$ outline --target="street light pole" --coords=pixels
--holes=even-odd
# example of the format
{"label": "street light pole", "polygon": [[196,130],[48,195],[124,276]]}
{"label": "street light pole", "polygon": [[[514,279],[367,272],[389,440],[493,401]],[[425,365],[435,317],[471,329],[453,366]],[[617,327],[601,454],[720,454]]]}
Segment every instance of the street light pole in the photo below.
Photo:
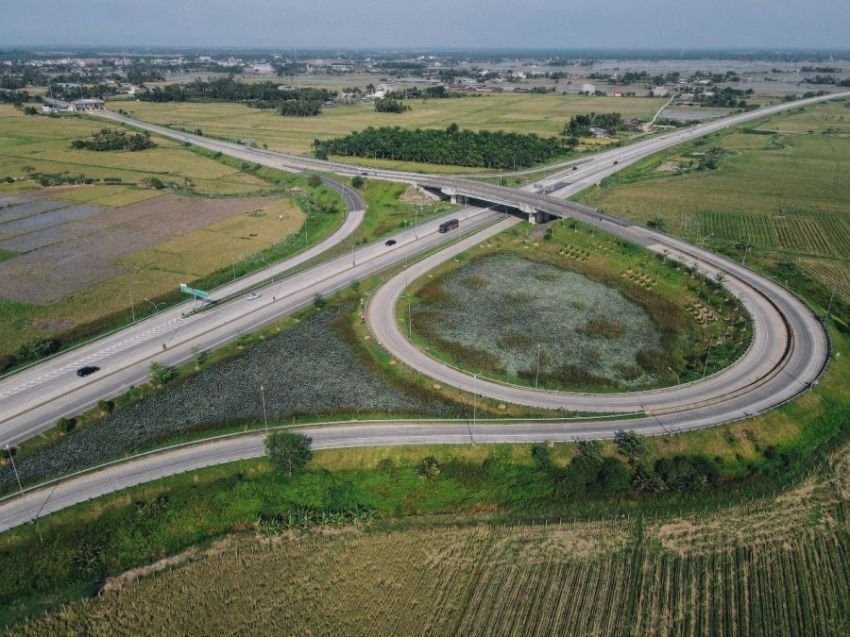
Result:
{"label": "street light pole", "polygon": [[477,375],[473,374],[473,412],[472,435],[472,442],[474,443],[475,428],[477,416]]}
{"label": "street light pole", "polygon": [[134,307],[134,302],[132,292],[132,282],[128,282],[128,291],[131,308],[132,323],[136,322]]}
{"label": "street light pole", "polygon": [[672,367],[668,366],[667,369],[673,373],[676,377],[677,381],[677,385],[681,384],[680,377],[680,376]]}
{"label": "street light pole", "polygon": [[266,436],[268,436],[268,423],[266,407],[264,392],[264,387],[262,384],[260,387],[262,404],[263,414],[265,429]]}
{"label": "street light pole", "polygon": [[23,491],[22,486],[16,466],[13,455],[10,448],[9,444],[5,444],[5,448],[13,468],[19,489],[19,494],[23,497]]}
{"label": "street light pole", "polygon": [[[21,498],[24,494],[21,481],[19,475],[9,444],[5,444],[5,448],[9,457],[16,479],[19,489],[19,494]],[[38,513],[33,520],[36,531],[39,537],[39,540],[43,542],[43,539],[38,522]]]}
{"label": "street light pole", "polygon": [[155,314],[158,313],[158,306],[160,305],[147,298],[142,299],[151,304],[154,308]]}
{"label": "street light pole", "polygon": [[825,324],[829,319],[831,311],[831,307],[833,302],[836,289],[836,285],[837,284],[833,283],[832,290],[828,305],[824,319]]}
{"label": "street light pole", "polygon": [[537,363],[536,370],[535,385],[535,389],[537,389],[539,384],[540,360],[541,352],[541,345],[539,342],[537,345]]}

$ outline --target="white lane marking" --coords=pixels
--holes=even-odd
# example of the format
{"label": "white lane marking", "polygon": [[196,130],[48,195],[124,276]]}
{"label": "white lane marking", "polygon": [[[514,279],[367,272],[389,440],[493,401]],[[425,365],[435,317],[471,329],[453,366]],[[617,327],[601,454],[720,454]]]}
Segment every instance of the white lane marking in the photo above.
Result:
{"label": "white lane marking", "polygon": [[0,399],[8,398],[26,390],[31,389],[67,373],[73,371],[86,364],[100,361],[130,348],[135,345],[161,335],[165,332],[174,331],[174,328],[179,328],[183,323],[194,319],[195,315],[188,317],[179,316],[127,338],[93,353],[87,355],[25,382],[4,391],[0,392]]}

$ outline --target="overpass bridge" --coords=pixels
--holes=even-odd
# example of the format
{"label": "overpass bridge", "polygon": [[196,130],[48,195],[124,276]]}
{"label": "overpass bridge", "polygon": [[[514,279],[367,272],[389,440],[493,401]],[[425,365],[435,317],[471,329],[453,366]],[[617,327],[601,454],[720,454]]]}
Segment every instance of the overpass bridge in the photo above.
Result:
{"label": "overpass bridge", "polygon": [[576,218],[584,220],[604,221],[618,227],[631,227],[635,224],[607,215],[594,208],[556,198],[545,193],[513,188],[461,179],[421,175],[409,182],[458,204],[482,204],[488,206],[497,206],[507,211],[517,213],[532,224],[543,223],[556,219]]}

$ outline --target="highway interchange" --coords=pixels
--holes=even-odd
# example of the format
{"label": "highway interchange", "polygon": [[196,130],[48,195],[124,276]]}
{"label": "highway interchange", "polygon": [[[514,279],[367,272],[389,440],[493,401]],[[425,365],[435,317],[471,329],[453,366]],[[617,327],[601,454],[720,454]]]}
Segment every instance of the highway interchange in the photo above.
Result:
{"label": "highway interchange", "polygon": [[[736,364],[702,381],[662,390],[600,396],[537,391],[474,378],[424,355],[403,337],[394,314],[396,300],[408,283],[445,260],[520,221],[484,207],[467,208],[456,214],[467,237],[403,269],[374,294],[368,310],[369,325],[382,345],[398,359],[441,382],[502,401],[567,410],[646,413],[645,418],[554,423],[478,424],[473,432],[468,424],[379,423],[309,428],[316,448],[351,446],[466,442],[510,442],[609,437],[624,426],[651,435],[709,426],[751,416],[786,402],[816,382],[828,362],[829,344],[819,320],[793,294],[738,264],[676,239],[562,200],[647,155],[718,130],[815,101],[848,96],[844,93],[764,108],[606,151],[549,176],[522,191],[458,178],[370,169],[246,147],[186,134],[109,113],[105,116],[248,161],[287,170],[315,170],[413,183],[490,203],[506,203],[552,216],[578,218],[679,261],[696,265],[708,277],[722,271],[728,289],[741,298],[754,320],[752,347]],[[363,217],[363,202],[347,187],[343,193],[349,213],[341,229],[309,251],[215,291],[215,298],[230,299],[206,311],[187,315],[186,305],[171,308],[99,340],[74,349],[0,380],[0,445],[17,443],[51,426],[59,416],[70,415],[146,381],[150,364],[154,359],[174,366],[191,358],[193,348],[209,350],[310,303],[316,294],[327,295],[437,247],[449,238],[437,232],[438,218],[394,236],[398,243],[390,249],[380,242],[293,273],[287,273],[352,236]],[[263,437],[255,435],[151,455],[29,493],[0,505],[0,530],[42,514],[134,484],[202,466],[260,455]],[[93,361],[103,368],[100,373],[80,380],[72,371]],[[250,302],[243,297],[247,289],[257,289],[261,296]]]}

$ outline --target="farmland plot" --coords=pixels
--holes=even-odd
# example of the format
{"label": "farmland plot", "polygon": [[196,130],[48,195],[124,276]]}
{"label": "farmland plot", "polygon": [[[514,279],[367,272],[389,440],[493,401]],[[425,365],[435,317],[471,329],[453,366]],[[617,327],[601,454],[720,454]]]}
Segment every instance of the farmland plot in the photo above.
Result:
{"label": "farmland plot", "polygon": [[[478,526],[383,532],[290,535],[272,540],[249,540],[214,551],[183,567],[131,583],[94,601],[73,604],[18,629],[17,634],[110,634],[129,632],[184,634],[275,633],[325,635],[549,635],[646,636],[783,635],[844,636],[850,569],[846,531],[810,533],[800,540],[757,544],[743,542],[706,552],[680,554],[643,546],[633,522],[616,524],[584,523],[502,527]],[[592,535],[600,528],[617,542],[608,541],[607,551],[550,552],[543,558],[524,552],[505,553],[505,547],[524,542],[545,543],[548,535]]]}

